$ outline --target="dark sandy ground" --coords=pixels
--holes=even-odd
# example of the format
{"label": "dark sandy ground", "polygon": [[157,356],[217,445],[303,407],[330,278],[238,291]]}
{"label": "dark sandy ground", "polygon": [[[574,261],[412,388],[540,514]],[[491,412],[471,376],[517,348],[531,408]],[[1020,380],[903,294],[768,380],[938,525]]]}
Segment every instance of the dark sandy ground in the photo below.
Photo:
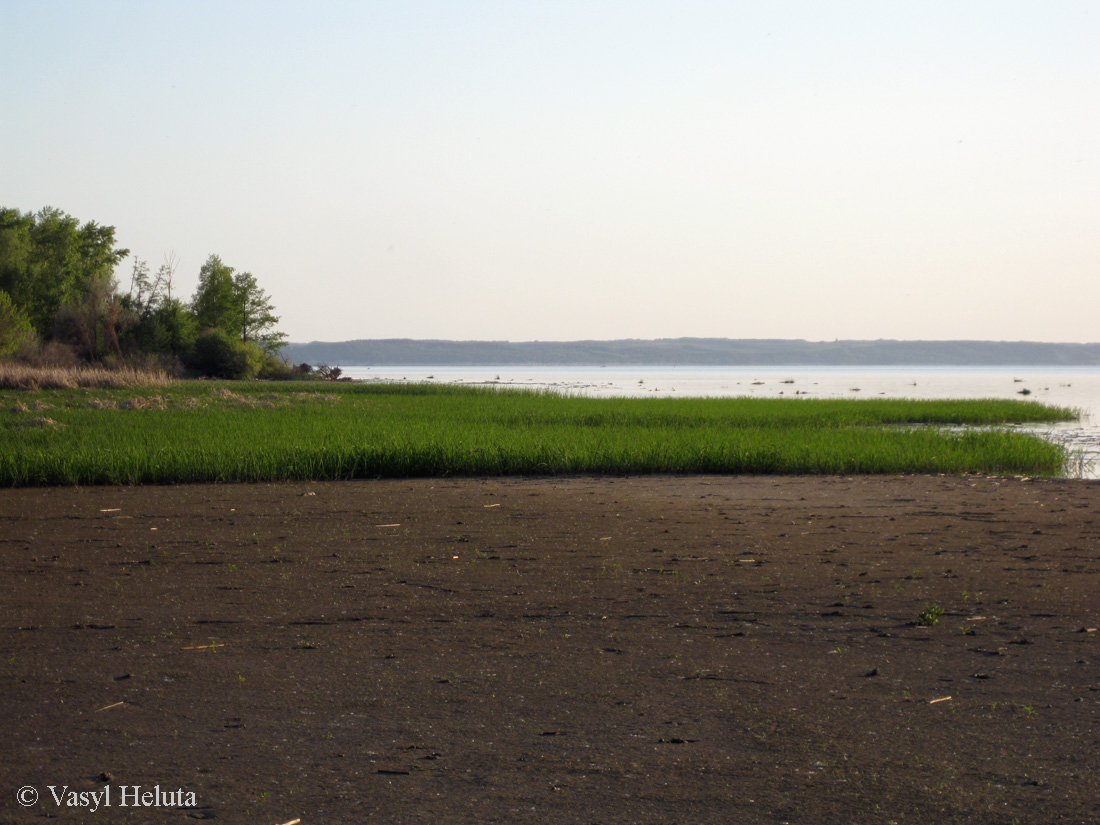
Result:
{"label": "dark sandy ground", "polygon": [[[983,478],[649,478],[445,480],[0,491],[0,821],[11,822],[188,823],[522,823],[1097,823],[1100,812],[1100,482]],[[134,805],[134,787],[160,789],[159,806]],[[931,604],[945,611],[933,627],[917,625]]]}

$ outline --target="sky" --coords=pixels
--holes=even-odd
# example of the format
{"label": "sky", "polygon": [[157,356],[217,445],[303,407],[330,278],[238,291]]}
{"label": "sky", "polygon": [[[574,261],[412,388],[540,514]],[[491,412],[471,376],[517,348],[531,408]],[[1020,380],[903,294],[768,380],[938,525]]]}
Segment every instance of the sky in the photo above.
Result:
{"label": "sky", "polygon": [[116,273],[125,291],[135,256],[156,269],[170,254],[177,262],[176,293],[190,296],[208,255],[257,276],[291,341],[401,338],[521,341],[675,337],[1100,341],[1100,5],[1091,1],[794,0],[389,0],[385,2],[185,0],[0,0],[0,205],[30,212],[51,205],[83,220],[114,226],[118,243],[132,252]]}

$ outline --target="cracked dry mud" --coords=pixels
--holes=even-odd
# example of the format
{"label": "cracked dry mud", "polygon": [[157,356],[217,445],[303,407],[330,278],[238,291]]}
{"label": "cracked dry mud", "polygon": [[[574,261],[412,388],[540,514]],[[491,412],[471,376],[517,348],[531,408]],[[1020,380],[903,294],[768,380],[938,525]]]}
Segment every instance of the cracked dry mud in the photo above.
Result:
{"label": "cracked dry mud", "polygon": [[[59,820],[120,823],[475,823],[1094,823],[1100,811],[1100,483],[1070,480],[905,477],[809,478],[643,477],[479,480],[420,480],[298,484],[8,490],[0,492],[0,698],[5,735],[0,754],[0,820],[16,823]],[[194,805],[118,807],[120,787],[192,791]],[[49,786],[115,794],[110,811],[55,805]],[[17,805],[16,790],[29,784],[41,793],[36,806]]]}

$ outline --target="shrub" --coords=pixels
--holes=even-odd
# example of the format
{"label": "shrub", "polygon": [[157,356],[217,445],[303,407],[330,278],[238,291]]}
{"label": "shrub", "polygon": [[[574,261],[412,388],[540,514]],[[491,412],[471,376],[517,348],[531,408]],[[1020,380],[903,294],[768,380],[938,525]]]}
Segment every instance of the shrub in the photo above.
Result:
{"label": "shrub", "polygon": [[41,342],[36,336],[34,340],[20,348],[15,355],[15,359],[20,363],[34,367],[49,367],[74,368],[82,363],[76,353],[70,346],[56,341]]}
{"label": "shrub", "polygon": [[263,363],[259,371],[259,378],[267,380],[289,380],[295,376],[294,372],[290,366],[278,357],[269,354],[264,357]]}
{"label": "shrub", "polygon": [[237,340],[223,330],[211,329],[199,335],[195,342],[189,366],[207,376],[234,380],[255,378],[264,364],[264,353],[253,345]]}

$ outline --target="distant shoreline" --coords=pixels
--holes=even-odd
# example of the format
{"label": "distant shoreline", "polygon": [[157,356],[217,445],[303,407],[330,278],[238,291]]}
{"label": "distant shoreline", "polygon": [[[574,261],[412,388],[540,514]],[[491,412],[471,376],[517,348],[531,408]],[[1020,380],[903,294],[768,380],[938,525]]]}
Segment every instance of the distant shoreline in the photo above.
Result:
{"label": "distant shoreline", "polygon": [[1073,344],[1020,341],[950,341],[842,340],[822,342],[788,339],[679,338],[647,340],[638,339],[565,341],[559,342],[457,341],[417,339],[363,339],[339,342],[289,343],[282,352],[290,362],[350,366],[588,366],[909,366],[1100,366],[1100,343]]}

